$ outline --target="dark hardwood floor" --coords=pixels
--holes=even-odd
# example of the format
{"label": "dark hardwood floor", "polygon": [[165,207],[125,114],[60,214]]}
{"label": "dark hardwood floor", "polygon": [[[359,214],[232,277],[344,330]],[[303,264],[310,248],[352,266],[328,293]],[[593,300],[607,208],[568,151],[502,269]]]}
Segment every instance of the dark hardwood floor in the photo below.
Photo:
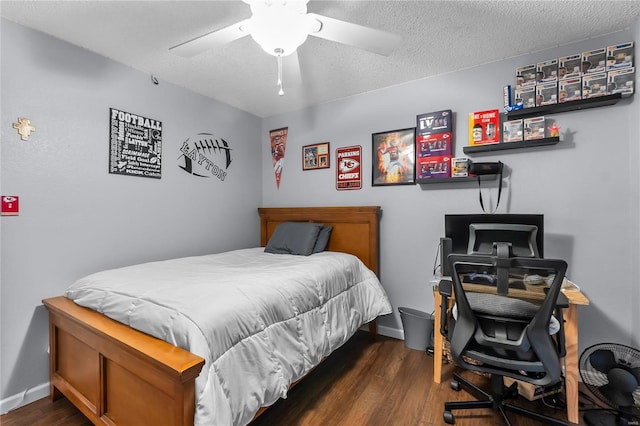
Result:
{"label": "dark hardwood floor", "polygon": [[[324,426],[349,425],[385,426],[442,425],[443,402],[472,399],[465,391],[457,392],[450,389],[448,379],[440,384],[433,384],[432,358],[424,352],[406,348],[402,341],[380,336],[375,342],[364,332],[358,332],[352,339],[334,353],[289,392],[288,399],[280,400],[253,422],[251,426],[297,425],[320,425]],[[82,426],[92,424],[64,398],[53,402],[46,398],[1,416],[0,421],[1,426]],[[502,425],[500,416],[487,409],[455,412],[456,425]],[[540,401],[530,402],[520,397],[517,404],[561,418],[566,419],[564,408],[552,409]],[[541,425],[537,422],[511,414],[510,418],[514,426]],[[481,387],[488,385],[488,379],[466,371],[465,376],[470,378]],[[450,373],[453,367],[445,365],[445,371]]]}

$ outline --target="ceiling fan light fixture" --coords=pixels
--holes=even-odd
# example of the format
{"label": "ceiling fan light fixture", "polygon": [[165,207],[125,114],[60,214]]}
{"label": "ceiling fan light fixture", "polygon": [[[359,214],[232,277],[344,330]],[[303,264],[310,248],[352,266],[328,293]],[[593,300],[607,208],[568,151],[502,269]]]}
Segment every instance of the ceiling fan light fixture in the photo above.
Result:
{"label": "ceiling fan light fixture", "polygon": [[242,31],[250,33],[251,37],[259,44],[266,53],[275,56],[287,56],[294,52],[301,45],[305,42],[309,34],[318,30],[319,22],[307,15],[306,1],[245,1],[251,6],[252,16],[247,24],[242,26]]}

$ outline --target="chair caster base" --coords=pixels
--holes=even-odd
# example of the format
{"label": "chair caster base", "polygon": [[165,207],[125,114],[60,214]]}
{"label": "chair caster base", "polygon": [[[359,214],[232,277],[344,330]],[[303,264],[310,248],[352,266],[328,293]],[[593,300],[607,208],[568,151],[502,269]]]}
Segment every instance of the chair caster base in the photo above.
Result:
{"label": "chair caster base", "polygon": [[450,424],[455,424],[455,420],[453,414],[452,415],[451,411],[445,411],[443,414],[443,416],[445,423]]}

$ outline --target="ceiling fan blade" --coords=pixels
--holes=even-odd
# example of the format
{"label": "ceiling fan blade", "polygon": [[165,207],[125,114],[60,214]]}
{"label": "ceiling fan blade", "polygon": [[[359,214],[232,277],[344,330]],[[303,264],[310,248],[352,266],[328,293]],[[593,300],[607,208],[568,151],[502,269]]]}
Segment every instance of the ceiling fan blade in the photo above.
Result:
{"label": "ceiling fan blade", "polygon": [[192,57],[215,47],[220,46],[248,35],[240,29],[250,20],[248,19],[195,38],[172,47],[169,50],[183,57]]}
{"label": "ceiling fan blade", "polygon": [[332,41],[356,47],[374,53],[387,56],[398,46],[402,39],[401,36],[395,34],[324,16],[312,13],[307,14],[322,23],[321,30],[310,35]]}
{"label": "ceiling fan blade", "polygon": [[298,55],[297,50],[287,56],[283,57],[283,84],[285,87],[299,87],[302,83],[302,79]]}

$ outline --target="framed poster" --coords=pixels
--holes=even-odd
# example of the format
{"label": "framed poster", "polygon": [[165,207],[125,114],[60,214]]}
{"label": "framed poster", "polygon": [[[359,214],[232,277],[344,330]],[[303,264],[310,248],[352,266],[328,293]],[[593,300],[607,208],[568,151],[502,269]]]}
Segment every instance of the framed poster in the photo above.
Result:
{"label": "framed poster", "polygon": [[338,148],[336,150],[336,190],[357,190],[362,188],[362,149],[360,145],[354,146]]}
{"label": "framed poster", "polygon": [[329,142],[319,143],[320,144],[307,145],[302,147],[302,158],[303,170],[309,170],[329,168],[330,167],[329,148]]}
{"label": "framed poster", "polygon": [[372,134],[372,186],[397,185],[402,185],[415,184],[415,140],[416,130],[414,126],[411,128],[401,129],[377,133]]}
{"label": "framed poster", "polygon": [[161,179],[161,174],[162,122],[123,111],[110,107],[110,140],[109,173]]}

